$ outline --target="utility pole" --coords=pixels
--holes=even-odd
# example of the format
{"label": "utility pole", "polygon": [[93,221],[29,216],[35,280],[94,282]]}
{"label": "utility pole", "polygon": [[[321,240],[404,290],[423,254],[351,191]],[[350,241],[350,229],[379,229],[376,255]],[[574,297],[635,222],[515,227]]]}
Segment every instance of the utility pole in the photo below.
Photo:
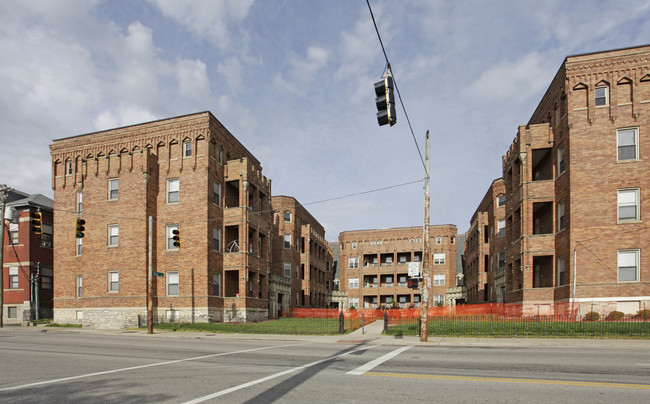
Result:
{"label": "utility pole", "polygon": [[426,136],[425,170],[426,168],[424,207],[423,249],[422,272],[423,281],[421,289],[421,318],[420,341],[424,342],[428,342],[428,308],[430,279],[429,240],[430,206],[430,151],[429,132],[427,129]]}
{"label": "utility pole", "polygon": [[148,333],[153,334],[153,268],[152,260],[153,256],[152,250],[153,234],[153,220],[152,216],[149,216],[148,221],[148,277],[147,300],[147,313]]}
{"label": "utility pole", "polygon": [[0,328],[4,327],[3,326],[4,309],[3,300],[4,276],[4,263],[3,259],[4,243],[5,223],[4,214],[5,216],[6,201],[8,194],[8,192],[13,189],[8,187],[4,184],[0,184],[0,219],[2,220],[2,224],[0,227]]}

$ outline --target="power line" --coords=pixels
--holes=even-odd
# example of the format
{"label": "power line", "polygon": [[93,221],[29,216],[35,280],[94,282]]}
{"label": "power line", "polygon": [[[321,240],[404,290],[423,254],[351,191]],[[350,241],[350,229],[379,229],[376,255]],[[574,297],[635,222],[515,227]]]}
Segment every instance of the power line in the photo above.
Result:
{"label": "power line", "polygon": [[387,67],[391,72],[394,86],[396,91],[401,105],[406,119],[414,142],[425,171],[426,176],[429,177],[429,173],[423,158],[419,145],[417,141],[409,118],[400,92],[397,83],[395,76],[392,72],[387,54],[377,26],[375,18],[370,5],[369,0],[366,0],[373,23],[374,27],[384,55],[386,62]]}

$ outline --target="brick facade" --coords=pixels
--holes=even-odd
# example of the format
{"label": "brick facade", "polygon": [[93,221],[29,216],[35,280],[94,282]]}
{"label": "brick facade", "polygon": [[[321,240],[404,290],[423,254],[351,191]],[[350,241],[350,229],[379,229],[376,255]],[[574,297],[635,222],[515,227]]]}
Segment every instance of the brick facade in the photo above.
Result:
{"label": "brick facade", "polygon": [[321,224],[293,197],[283,196],[272,196],[272,206],[274,210],[272,253],[273,258],[270,288],[272,292],[269,297],[272,317],[281,316],[283,311],[293,307],[312,307],[323,308],[327,307],[327,293],[332,290],[334,277],[332,251],[325,238],[325,231]]}
{"label": "brick facade", "polygon": [[[408,227],[376,230],[346,231],[339,234],[339,262],[341,275],[340,282],[341,290],[348,293],[348,307],[353,306],[357,308],[376,308],[397,306],[404,307],[418,307],[420,303],[420,296],[421,287],[417,289],[409,289],[406,284],[408,278],[408,262],[422,262],[423,245],[422,241],[423,231],[422,227]],[[448,289],[456,287],[456,245],[457,229],[455,225],[432,225],[429,230],[430,240],[431,287],[429,290],[430,304],[455,304],[447,293]]]}
{"label": "brick facade", "polygon": [[503,159],[503,171],[507,197],[506,214],[506,301],[521,302],[534,310],[551,311],[554,303],[582,304],[581,311],[597,310],[603,312],[617,310],[632,314],[650,303],[650,237],[645,224],[650,194],[650,160],[647,150],[650,140],[650,45],[567,57],[555,77],[527,125],[520,127],[513,143]]}
{"label": "brick facade", "polygon": [[[136,325],[146,318],[146,302],[149,266],[164,277],[154,276],[152,289],[155,321],[241,321],[268,318],[268,279],[270,272],[270,243],[272,232],[270,201],[271,182],[262,175],[259,161],[227,131],[210,112],[200,113],[56,140],[51,146],[55,217],[54,222],[54,268],[57,285],[54,297],[54,321],[82,323],[86,326],[117,328]],[[77,218],[85,219],[85,238],[75,239],[75,223]],[[173,247],[170,237],[173,228],[180,229],[180,248]],[[148,242],[148,217],[153,218],[152,243]],[[149,248],[152,252],[151,263],[148,258]]]}

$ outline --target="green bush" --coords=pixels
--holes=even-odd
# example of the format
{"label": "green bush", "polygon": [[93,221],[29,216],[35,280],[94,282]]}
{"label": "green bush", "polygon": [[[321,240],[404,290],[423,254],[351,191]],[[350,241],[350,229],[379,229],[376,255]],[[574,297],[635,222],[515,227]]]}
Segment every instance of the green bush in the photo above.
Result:
{"label": "green bush", "polygon": [[607,315],[606,320],[620,320],[624,318],[625,316],[626,315],[622,312],[618,311],[612,311]]}
{"label": "green bush", "polygon": [[650,309],[641,309],[643,310],[639,310],[636,316],[639,320],[640,319],[650,320]]}
{"label": "green bush", "polygon": [[584,316],[584,320],[587,321],[598,321],[600,318],[600,314],[597,312],[589,312]]}

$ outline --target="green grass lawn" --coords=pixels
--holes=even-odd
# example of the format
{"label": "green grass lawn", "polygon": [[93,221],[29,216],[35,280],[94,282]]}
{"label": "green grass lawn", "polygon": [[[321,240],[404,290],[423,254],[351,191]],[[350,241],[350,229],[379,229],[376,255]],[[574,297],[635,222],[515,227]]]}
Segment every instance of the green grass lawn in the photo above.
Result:
{"label": "green grass lawn", "polygon": [[181,331],[196,331],[216,333],[234,333],[257,334],[279,334],[302,335],[333,335],[339,333],[339,323],[338,319],[311,319],[289,318],[283,318],[276,320],[270,320],[254,323],[163,323],[154,325],[154,330]]}

